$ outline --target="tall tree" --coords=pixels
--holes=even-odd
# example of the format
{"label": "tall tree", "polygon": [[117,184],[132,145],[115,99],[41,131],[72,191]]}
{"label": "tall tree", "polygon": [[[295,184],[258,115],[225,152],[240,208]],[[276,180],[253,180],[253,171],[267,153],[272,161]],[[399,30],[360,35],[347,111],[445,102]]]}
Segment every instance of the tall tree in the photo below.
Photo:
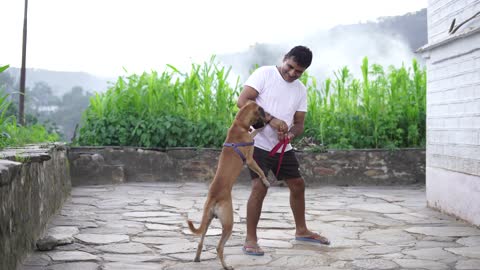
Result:
{"label": "tall tree", "polygon": [[20,86],[19,107],[19,121],[21,125],[25,125],[24,108],[25,92],[26,70],[26,55],[27,33],[27,16],[28,4],[28,0],[25,0],[24,16],[23,35],[22,57],[22,62],[20,80]]}

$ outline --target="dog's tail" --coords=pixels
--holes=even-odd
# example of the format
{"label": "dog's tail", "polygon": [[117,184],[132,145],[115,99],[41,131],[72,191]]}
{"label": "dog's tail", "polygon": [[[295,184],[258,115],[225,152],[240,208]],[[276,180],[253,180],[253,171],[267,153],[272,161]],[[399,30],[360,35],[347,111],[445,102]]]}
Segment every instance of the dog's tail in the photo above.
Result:
{"label": "dog's tail", "polygon": [[190,230],[193,234],[200,235],[204,233],[207,229],[207,228],[214,216],[213,212],[213,208],[211,204],[207,201],[204,207],[204,210],[200,226],[199,228],[195,228],[192,221],[191,220],[187,220],[188,226]]}
{"label": "dog's tail", "polygon": [[188,226],[191,232],[197,235],[199,235],[203,233],[202,226],[201,225],[198,229],[194,226],[192,221],[191,220],[187,220]]}

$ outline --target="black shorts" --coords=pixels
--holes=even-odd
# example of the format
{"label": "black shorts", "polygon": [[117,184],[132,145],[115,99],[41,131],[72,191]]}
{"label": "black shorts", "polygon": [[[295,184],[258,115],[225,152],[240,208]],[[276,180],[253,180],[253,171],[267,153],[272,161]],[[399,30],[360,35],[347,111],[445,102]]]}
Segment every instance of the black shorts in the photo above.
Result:
{"label": "black shorts", "polygon": [[[299,164],[297,159],[293,150],[285,151],[282,161],[278,175],[276,180],[285,180],[297,178],[301,177],[299,170]],[[275,175],[277,171],[278,164],[280,153],[276,153],[275,156],[271,157],[269,156],[269,152],[259,148],[255,147],[253,157],[266,176],[268,176],[268,172],[272,171],[273,175]],[[252,180],[259,177],[256,173],[249,169]]]}

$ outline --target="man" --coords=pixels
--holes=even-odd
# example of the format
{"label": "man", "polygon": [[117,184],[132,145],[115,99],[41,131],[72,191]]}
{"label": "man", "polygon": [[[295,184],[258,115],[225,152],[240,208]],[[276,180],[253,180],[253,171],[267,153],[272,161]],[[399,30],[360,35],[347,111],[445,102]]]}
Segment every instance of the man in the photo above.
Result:
{"label": "man", "polygon": [[[289,143],[286,147],[281,164],[279,162],[282,146],[273,157],[269,157],[269,153],[277,144],[287,138],[291,140],[302,133],[304,129],[304,122],[307,109],[307,96],[306,87],[298,80],[305,70],[310,66],[312,59],[312,52],[306,46],[296,46],[285,55],[281,66],[266,66],[258,68],[247,80],[237,102],[239,109],[249,100],[254,100],[268,112],[266,127],[257,134],[255,138],[254,158],[266,175],[271,169],[275,174],[279,165],[278,180],[285,180],[290,190],[290,203],[296,226],[296,240],[315,242],[329,245],[329,239],[307,229],[305,219],[305,183],[299,172],[299,164]],[[261,181],[256,173],[250,171],[252,179],[252,189],[247,205],[247,233],[243,250],[245,254],[261,256],[265,253],[258,244],[257,227],[260,217],[263,201],[267,193],[267,188]]]}

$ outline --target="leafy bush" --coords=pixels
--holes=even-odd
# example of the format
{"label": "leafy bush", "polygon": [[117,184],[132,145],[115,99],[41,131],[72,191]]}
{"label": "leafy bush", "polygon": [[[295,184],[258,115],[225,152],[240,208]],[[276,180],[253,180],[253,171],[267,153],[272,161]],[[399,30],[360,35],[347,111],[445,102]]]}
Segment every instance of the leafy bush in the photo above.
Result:
{"label": "leafy bush", "polygon": [[[212,57],[211,61],[202,65],[193,64],[190,73],[183,73],[171,65],[161,74],[155,72],[119,77],[116,83],[104,94],[98,94],[91,98],[90,105],[83,115],[83,123],[77,143],[81,145],[122,145],[150,147],[220,147],[237,110],[236,102],[240,89],[238,78],[235,86],[231,87],[227,81],[230,69],[219,68]],[[306,73],[300,78],[308,87],[308,110],[303,137],[311,138],[323,147],[348,149],[357,148],[388,148],[425,146],[426,86],[426,73],[414,59],[412,65],[413,69],[388,67],[387,73],[382,66],[374,64],[369,66],[368,59],[364,58],[361,68],[362,72],[362,79],[354,79],[347,67],[335,73],[335,80],[327,79],[322,86],[318,87],[315,78]]]}
{"label": "leafy bush", "polygon": [[236,111],[236,98],[239,92],[239,85],[232,87],[226,82],[231,69],[220,68],[215,64],[213,56],[210,62],[201,65],[193,64],[190,73],[183,73],[169,64],[169,70],[159,74],[154,71],[140,75],[132,75],[125,77],[119,77],[115,85],[103,94],[97,94],[91,98],[91,102],[83,116],[83,122],[78,141],[79,145],[122,145],[152,147],[176,147],[180,146],[201,147],[218,147],[223,143],[227,130],[234,118]]}
{"label": "leafy bush", "polygon": [[[0,149],[11,146],[20,146],[32,143],[49,142],[58,141],[58,135],[54,133],[48,133],[42,125],[37,124],[23,127],[17,124],[16,116],[8,114],[8,110],[11,104],[8,99],[8,94],[5,94],[1,88],[0,91]],[[6,70],[10,66],[6,65],[7,66],[0,66],[0,73]]]}
{"label": "leafy bush", "polygon": [[388,72],[384,71],[383,67],[375,64],[369,66],[368,59],[364,58],[361,68],[362,72],[362,79],[354,79],[346,67],[335,73],[335,81],[327,79],[322,87],[318,90],[315,79],[306,74],[302,79],[308,86],[309,101],[306,122],[305,136],[313,137],[319,142],[332,148],[350,149],[355,148],[378,148],[425,147],[426,87],[426,71],[420,68],[414,59],[412,63],[413,70],[408,69],[403,66],[399,68],[389,67]]}

